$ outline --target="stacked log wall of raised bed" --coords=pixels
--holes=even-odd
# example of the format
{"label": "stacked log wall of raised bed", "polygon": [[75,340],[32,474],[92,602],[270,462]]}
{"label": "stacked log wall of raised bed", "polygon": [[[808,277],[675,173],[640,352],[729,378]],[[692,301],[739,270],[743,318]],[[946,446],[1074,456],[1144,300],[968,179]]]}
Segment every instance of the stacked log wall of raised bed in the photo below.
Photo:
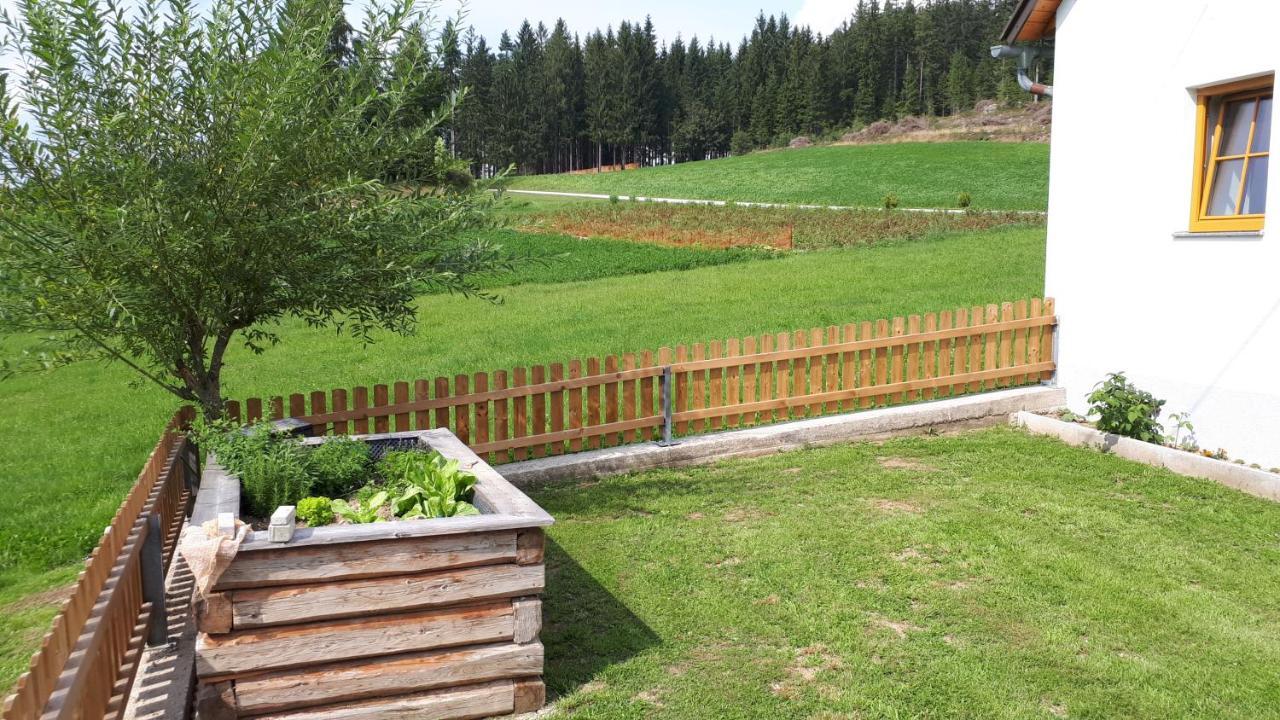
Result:
{"label": "stacked log wall of raised bed", "polygon": [[543,529],[529,528],[260,549],[239,554],[198,610],[200,633],[197,652],[198,712],[204,718],[390,718],[401,717],[468,718],[533,711],[543,705],[540,593],[544,587]]}

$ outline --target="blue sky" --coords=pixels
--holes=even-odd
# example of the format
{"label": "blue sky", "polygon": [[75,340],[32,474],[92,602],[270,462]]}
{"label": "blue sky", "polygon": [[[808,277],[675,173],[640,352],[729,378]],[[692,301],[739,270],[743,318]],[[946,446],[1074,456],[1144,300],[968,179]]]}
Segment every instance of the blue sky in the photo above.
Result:
{"label": "blue sky", "polygon": [[[651,16],[660,39],[668,42],[678,34],[687,39],[696,34],[704,40],[710,37],[736,45],[743,35],[748,34],[759,10],[767,14],[784,14],[827,35],[853,12],[857,0],[756,0],[752,2],[725,0],[652,0],[642,3],[613,3],[596,0],[536,0],[532,2],[512,2],[508,0],[469,0],[467,7],[469,24],[493,42],[503,30],[514,30],[525,17],[534,23],[542,20],[549,28],[558,17],[563,17],[573,31],[582,33],[627,19],[640,20],[647,14]],[[445,0],[440,12],[454,13],[458,6],[456,0]]]}

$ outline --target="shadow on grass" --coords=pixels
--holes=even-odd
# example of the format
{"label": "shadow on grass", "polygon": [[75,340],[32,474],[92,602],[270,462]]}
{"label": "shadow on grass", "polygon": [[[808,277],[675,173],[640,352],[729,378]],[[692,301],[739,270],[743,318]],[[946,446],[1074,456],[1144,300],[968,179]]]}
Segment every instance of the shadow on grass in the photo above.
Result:
{"label": "shadow on grass", "polygon": [[601,585],[553,540],[547,537],[545,554],[548,578],[543,599],[543,627],[542,638],[546,651],[545,682],[550,695],[557,697],[571,693],[607,667],[624,661],[660,643],[658,636],[638,617]]}

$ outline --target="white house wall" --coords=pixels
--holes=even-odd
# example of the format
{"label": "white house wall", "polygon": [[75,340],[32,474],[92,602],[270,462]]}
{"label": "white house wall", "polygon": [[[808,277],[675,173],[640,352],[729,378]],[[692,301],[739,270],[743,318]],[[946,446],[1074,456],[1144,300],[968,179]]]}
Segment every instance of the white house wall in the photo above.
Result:
{"label": "white house wall", "polygon": [[1138,385],[1167,400],[1166,412],[1190,412],[1201,444],[1267,467],[1280,466],[1280,177],[1271,177],[1268,189],[1269,226],[1262,236],[1176,237],[1188,230],[1196,123],[1196,88],[1275,71],[1280,65],[1280,2],[1267,0],[1067,0],[1058,14],[1046,294],[1056,299],[1060,317],[1059,380],[1076,412],[1086,409],[1085,395],[1107,372],[1124,370]]}

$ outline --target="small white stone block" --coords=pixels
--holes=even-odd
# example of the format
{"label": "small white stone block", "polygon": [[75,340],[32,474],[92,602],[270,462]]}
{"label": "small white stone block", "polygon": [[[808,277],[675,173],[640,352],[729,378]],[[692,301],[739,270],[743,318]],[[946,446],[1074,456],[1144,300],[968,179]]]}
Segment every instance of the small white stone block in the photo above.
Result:
{"label": "small white stone block", "polygon": [[284,543],[292,539],[296,526],[296,506],[281,506],[272,514],[268,530],[268,541],[273,542]]}
{"label": "small white stone block", "polygon": [[235,514],[231,512],[223,512],[218,514],[217,519],[217,530],[220,535],[230,536],[234,537],[236,529],[235,523],[236,519]]}

